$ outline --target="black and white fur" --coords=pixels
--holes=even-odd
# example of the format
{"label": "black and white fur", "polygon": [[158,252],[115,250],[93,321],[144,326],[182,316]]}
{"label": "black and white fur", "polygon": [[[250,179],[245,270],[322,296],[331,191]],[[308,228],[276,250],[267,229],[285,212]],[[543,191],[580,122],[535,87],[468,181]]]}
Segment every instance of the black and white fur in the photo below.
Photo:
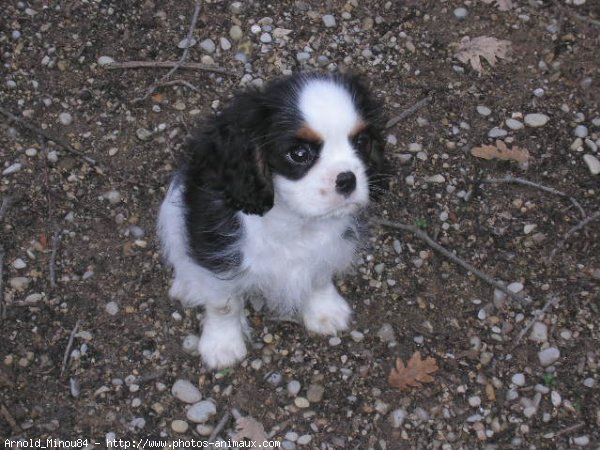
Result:
{"label": "black and white fur", "polygon": [[207,121],[190,140],[186,158],[173,180],[160,210],[158,228],[166,260],[174,269],[174,279],[169,294],[189,306],[204,305],[206,312],[198,350],[208,368],[230,366],[245,357],[243,300],[246,294],[256,291],[264,296],[269,307],[283,314],[297,313],[310,331],[331,336],[348,327],[352,310],[333,284],[332,277],[350,266],[355,255],[359,237],[358,213],[368,205],[371,194],[380,189],[380,178],[384,164],[380,110],[358,78],[346,75],[299,74],[268,83],[262,90],[252,90],[238,94],[223,113]]}

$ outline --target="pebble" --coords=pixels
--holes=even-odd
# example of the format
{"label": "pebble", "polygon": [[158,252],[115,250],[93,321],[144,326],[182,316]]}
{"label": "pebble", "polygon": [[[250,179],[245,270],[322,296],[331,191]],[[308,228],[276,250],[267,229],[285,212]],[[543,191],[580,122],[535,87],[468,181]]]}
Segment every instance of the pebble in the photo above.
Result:
{"label": "pebble", "polygon": [[503,129],[498,127],[493,127],[488,133],[488,137],[493,138],[497,138],[506,136],[508,133],[507,131]]}
{"label": "pebble", "polygon": [[511,118],[510,118],[505,121],[506,126],[512,130],[519,130],[523,128],[524,128],[524,126],[522,122],[518,120]]}
{"label": "pebble", "polygon": [[283,381],[283,377],[280,372],[271,372],[271,373],[267,375],[265,379],[270,384],[274,386],[279,386],[282,382]]}
{"label": "pebble", "polygon": [[43,295],[40,293],[35,293],[28,295],[25,299],[25,303],[31,304],[36,303],[42,300],[43,299]]}
{"label": "pebble", "polygon": [[284,450],[296,450],[296,445],[295,443],[288,440],[284,440],[281,444],[281,448]]}
{"label": "pebble", "polygon": [[103,197],[108,200],[110,204],[116,204],[120,202],[121,200],[121,196],[119,192],[115,190],[111,190],[103,194]]}
{"label": "pebble", "polygon": [[25,277],[14,277],[9,280],[9,285],[14,289],[18,291],[20,291],[24,290],[28,286],[31,281],[29,278]]}
{"label": "pebble", "polygon": [[187,36],[186,38],[182,39],[177,45],[178,48],[183,49],[190,48],[197,44],[197,40],[194,38],[193,37],[188,40]]}
{"label": "pebble", "polygon": [[112,57],[106,56],[101,56],[97,59],[97,63],[101,66],[103,66],[114,63],[115,61]]}
{"label": "pebble", "polygon": [[205,424],[197,424],[196,429],[197,433],[202,436],[210,436],[214,430],[214,426]]}
{"label": "pebble", "polygon": [[402,153],[395,155],[399,160],[400,164],[406,164],[412,159],[412,155],[408,153]]}
{"label": "pebble", "polygon": [[307,434],[306,434],[299,437],[296,442],[299,445],[306,445],[310,443],[312,439],[312,436]]}
{"label": "pebble", "polygon": [[47,152],[47,160],[52,163],[56,163],[58,160],[58,153],[54,150]]}
{"label": "pebble", "polygon": [[233,25],[229,30],[229,34],[230,38],[234,41],[238,41],[243,37],[243,33],[241,28],[237,25]]}
{"label": "pebble", "polygon": [[109,315],[113,316],[117,314],[119,310],[118,304],[116,302],[112,301],[105,305],[105,310]]}
{"label": "pebble", "polygon": [[525,124],[530,127],[541,127],[545,125],[549,120],[549,118],[547,115],[539,113],[533,113],[531,114],[527,114],[524,119]]}
{"label": "pebble", "polygon": [[322,18],[324,25],[328,28],[335,27],[336,25],[336,21],[334,16],[329,14],[328,15],[324,15]]}
{"label": "pebble", "polygon": [[533,324],[531,335],[530,334],[530,339],[534,341],[540,343],[545,343],[548,339],[548,330],[547,325],[542,322],[537,322]]}
{"label": "pebble", "polygon": [[584,378],[583,384],[585,387],[592,388],[595,386],[596,382],[594,378],[589,377],[585,379]]}
{"label": "pebble", "polygon": [[481,115],[484,116],[488,116],[492,113],[491,109],[486,106],[480,105],[476,107],[477,112]]}
{"label": "pebble", "polygon": [[556,407],[560,406],[562,399],[560,395],[557,391],[552,391],[551,394],[551,403]]}
{"label": "pebble", "polygon": [[296,442],[298,439],[299,435],[295,432],[287,432],[284,437],[287,440],[292,442]]}
{"label": "pebble", "polygon": [[587,154],[583,156],[584,161],[588,167],[589,170],[592,175],[596,175],[600,174],[600,160],[596,157],[595,156],[590,154]]}
{"label": "pebble", "polygon": [[229,7],[231,13],[235,15],[236,15],[240,14],[243,10],[243,3],[237,1],[232,3],[231,4]]}
{"label": "pebble", "polygon": [[207,401],[201,401],[192,405],[187,411],[186,414],[187,419],[195,423],[203,423],[207,421],[210,417],[216,414],[216,408],[215,404],[211,401],[205,400]]}
{"label": "pebble", "polygon": [[310,54],[307,52],[298,52],[296,56],[296,58],[298,61],[299,62],[304,62],[309,60],[310,58]]}
{"label": "pebble", "polygon": [[389,418],[390,421],[393,428],[397,428],[401,427],[408,415],[407,411],[401,408],[397,409],[396,409],[390,413]]}
{"label": "pebble", "polygon": [[219,43],[222,50],[226,51],[230,49],[231,49],[231,45],[230,41],[226,38],[225,37],[221,37],[219,40]]}
{"label": "pebble", "polygon": [[29,148],[25,150],[25,152],[26,156],[31,157],[33,157],[37,155],[37,149],[33,148]]}
{"label": "pebble", "polygon": [[377,335],[381,340],[381,341],[385,343],[392,342],[396,341],[396,339],[394,331],[392,325],[388,323],[384,323],[381,327],[377,333]]}
{"label": "pebble", "polygon": [[15,163],[11,165],[4,170],[3,169],[2,175],[9,175],[17,172],[21,170],[22,166],[22,164],[20,163]]}
{"label": "pebble", "polygon": [[310,405],[309,401],[306,398],[302,397],[296,397],[294,400],[294,405],[295,403],[296,407],[304,409],[304,408],[308,408]]}
{"label": "pebble", "polygon": [[332,346],[337,346],[341,344],[341,340],[338,336],[334,336],[329,339],[329,345]]}
{"label": "pebble", "polygon": [[21,37],[21,32],[17,30],[13,30],[11,33],[11,35],[12,39],[17,40]]}
{"label": "pebble", "polygon": [[510,283],[507,287],[507,289],[516,294],[517,293],[521,292],[524,288],[524,286],[522,283],[518,282],[512,282],[514,283]]}
{"label": "pebble", "polygon": [[171,425],[172,430],[177,433],[184,433],[188,430],[189,426],[187,422],[182,420],[177,419],[172,422]]}
{"label": "pebble", "polygon": [[351,339],[355,342],[360,342],[364,339],[364,335],[362,332],[355,330],[354,330],[350,332]]}
{"label": "pebble", "polygon": [[198,354],[199,337],[195,335],[189,334],[191,335],[188,335],[184,338],[182,344],[183,351],[189,354],[194,355]]}
{"label": "pebble", "polygon": [[26,267],[28,265],[20,258],[18,258],[13,261],[13,267],[16,269],[22,269]]}
{"label": "pebble", "polygon": [[393,248],[396,254],[400,254],[402,253],[402,249],[401,244],[399,240],[394,240],[393,243]]}
{"label": "pebble", "polygon": [[430,176],[425,178],[425,181],[429,183],[443,183],[446,181],[444,176],[440,174],[435,174],[437,175]]}
{"label": "pebble", "polygon": [[422,151],[422,144],[418,143],[410,143],[408,147],[408,151],[416,153]]}
{"label": "pebble", "polygon": [[478,396],[471,396],[468,398],[468,402],[471,407],[479,407],[481,404],[481,398]]}
{"label": "pebble", "polygon": [[188,403],[196,403],[200,401],[202,397],[200,392],[197,387],[187,380],[179,379],[173,385],[171,391],[172,395],[181,401]]}
{"label": "pebble", "polygon": [[204,40],[200,43],[200,47],[205,51],[208,53],[212,53],[216,50],[216,46],[213,40],[209,38]]}
{"label": "pebble", "polygon": [[558,348],[554,347],[550,347],[543,350],[538,353],[538,357],[541,365],[545,367],[550,365],[557,361],[560,357],[560,352]]}
{"label": "pebble", "polygon": [[580,436],[573,438],[573,443],[576,445],[581,446],[585,446],[589,445],[590,441],[589,437],[587,435],[583,435],[581,436]]}
{"label": "pebble", "polygon": [[307,398],[309,402],[313,403],[317,403],[321,401],[323,397],[325,391],[324,387],[318,384],[311,384],[307,390]]}
{"label": "pebble", "polygon": [[59,114],[59,122],[63,125],[67,126],[71,124],[73,120],[72,116],[70,113],[66,112],[63,112]]}
{"label": "pebble", "polygon": [[151,137],[153,133],[149,130],[145,128],[138,128],[136,131],[136,135],[140,140],[145,141],[149,139]]}
{"label": "pebble", "polygon": [[461,20],[466,18],[468,15],[468,11],[466,8],[460,7],[455,9],[454,9],[453,13],[456,18]]}
{"label": "pebble", "polygon": [[525,386],[526,380],[524,374],[520,373],[515,373],[511,378],[511,382],[515,385],[521,387]]}
{"label": "pebble", "polygon": [[588,130],[586,126],[582,125],[578,125],[574,130],[574,135],[578,137],[583,139],[583,138],[587,137],[588,134]]}
{"label": "pebble", "polygon": [[262,33],[260,37],[260,41],[267,44],[272,42],[272,36],[268,33]]}
{"label": "pebble", "polygon": [[292,380],[288,382],[287,387],[287,391],[290,396],[296,396],[299,392],[301,388],[301,385],[299,381],[295,380]]}

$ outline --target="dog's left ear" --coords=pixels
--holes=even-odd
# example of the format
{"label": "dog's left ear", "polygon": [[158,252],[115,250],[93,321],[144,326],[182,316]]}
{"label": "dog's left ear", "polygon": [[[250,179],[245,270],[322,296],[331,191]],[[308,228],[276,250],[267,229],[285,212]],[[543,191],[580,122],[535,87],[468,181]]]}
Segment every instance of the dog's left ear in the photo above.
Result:
{"label": "dog's left ear", "polygon": [[227,206],[248,214],[262,215],[273,207],[274,199],[274,192],[271,172],[267,162],[266,143],[270,121],[270,113],[263,101],[263,94],[257,90],[238,94],[231,105],[220,115],[208,122],[191,140],[188,145],[191,163],[191,177],[200,189],[211,189],[221,194]]}

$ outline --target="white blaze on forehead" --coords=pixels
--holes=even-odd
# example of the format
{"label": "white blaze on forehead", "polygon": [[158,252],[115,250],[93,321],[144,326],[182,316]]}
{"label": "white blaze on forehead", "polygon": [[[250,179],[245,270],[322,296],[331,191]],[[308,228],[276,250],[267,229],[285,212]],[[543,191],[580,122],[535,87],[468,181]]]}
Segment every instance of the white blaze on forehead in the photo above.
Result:
{"label": "white blaze on forehead", "polygon": [[310,128],[317,132],[327,140],[342,137],[347,137],[361,120],[360,116],[355,107],[351,94],[343,87],[330,80],[321,80],[317,79],[308,81],[301,89],[299,101],[299,108],[305,121]]}

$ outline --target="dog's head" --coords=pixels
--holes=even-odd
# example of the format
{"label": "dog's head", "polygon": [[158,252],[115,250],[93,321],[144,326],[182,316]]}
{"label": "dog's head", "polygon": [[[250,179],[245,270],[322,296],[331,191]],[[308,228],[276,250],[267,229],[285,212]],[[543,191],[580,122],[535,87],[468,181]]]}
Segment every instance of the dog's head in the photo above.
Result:
{"label": "dog's head", "polygon": [[238,94],[226,110],[205,125],[190,143],[190,178],[204,187],[223,192],[229,206],[245,213],[262,215],[278,204],[303,217],[339,216],[352,213],[367,205],[370,197],[385,187],[382,124],[380,109],[357,76],[339,75],[300,74],[273,81],[260,90],[251,90]]}

